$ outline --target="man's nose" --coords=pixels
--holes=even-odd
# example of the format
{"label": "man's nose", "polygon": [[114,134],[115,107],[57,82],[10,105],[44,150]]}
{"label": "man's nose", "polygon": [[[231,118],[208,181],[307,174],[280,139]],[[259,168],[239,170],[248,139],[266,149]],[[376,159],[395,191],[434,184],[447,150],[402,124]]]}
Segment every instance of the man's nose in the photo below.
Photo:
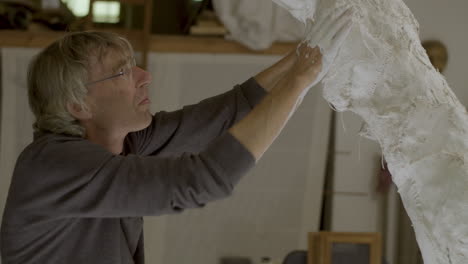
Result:
{"label": "man's nose", "polygon": [[152,79],[152,77],[150,73],[137,66],[136,65],[133,69],[133,71],[134,79],[135,79],[137,83],[137,87],[139,87],[151,83]]}

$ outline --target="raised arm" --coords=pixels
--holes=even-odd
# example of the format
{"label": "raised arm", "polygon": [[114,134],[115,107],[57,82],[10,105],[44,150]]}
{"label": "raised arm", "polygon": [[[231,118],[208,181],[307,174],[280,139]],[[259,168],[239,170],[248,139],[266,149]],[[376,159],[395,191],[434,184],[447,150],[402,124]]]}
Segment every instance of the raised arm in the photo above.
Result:
{"label": "raised arm", "polygon": [[179,212],[186,208],[200,207],[206,203],[230,195],[234,186],[239,180],[254,164],[254,158],[230,133],[224,133],[198,154],[186,153],[171,157],[129,155],[125,156],[112,154],[102,147],[87,140],[57,135],[47,135],[36,141],[21,154],[13,176],[7,205],[4,217],[5,228],[11,231],[17,228],[45,221],[49,221],[60,218],[115,217],[151,216]]}
{"label": "raised arm", "polygon": [[260,86],[264,88],[265,90],[269,92],[275,87],[279,80],[283,78],[286,74],[292,67],[296,61],[296,49],[294,49],[285,56],[280,60],[273,65],[264,70],[256,75],[254,78]]}
{"label": "raised arm", "polygon": [[264,96],[267,92],[252,78],[242,84],[227,92],[204,100],[194,105],[188,105],[179,110],[171,112],[162,111],[155,114],[149,127],[143,130],[128,135],[125,142],[125,149],[127,153],[133,153],[147,156],[162,155],[176,155],[185,152],[190,152],[194,153],[202,151],[210,142],[219,136],[230,127],[245,116]]}
{"label": "raised arm", "polygon": [[[352,10],[343,9],[337,16],[333,14],[319,14],[315,22],[310,21],[310,30],[305,42],[299,46],[299,54],[292,67],[282,76],[278,73],[278,78],[268,78],[269,74],[261,74],[259,79],[267,85],[273,87],[271,91],[256,108],[240,122],[229,130],[258,160],[277,137],[309,89],[316,84],[326,75],[348,34],[352,25]],[[295,60],[287,58],[278,65],[288,65]],[[289,68],[286,66],[278,66],[279,68]],[[315,46],[314,50],[308,46]]]}
{"label": "raised arm", "polygon": [[247,115],[276,84],[292,67],[296,59],[294,49],[279,61],[230,91],[204,100],[196,104],[192,105],[186,106],[180,110],[172,112],[160,112],[155,115],[151,124],[147,129],[134,133],[128,135],[126,145],[129,149],[126,152],[137,153],[144,155],[169,154],[174,154],[182,152],[196,152],[200,151],[210,142]]}
{"label": "raised arm", "polygon": [[293,66],[274,86],[271,91],[254,110],[249,113],[244,119],[230,129],[229,132],[243,144],[254,156],[257,162],[281,131],[301,100],[302,96],[307,89],[310,83],[314,81],[322,69],[321,54],[318,47],[313,49],[302,44],[301,50],[301,54]]}

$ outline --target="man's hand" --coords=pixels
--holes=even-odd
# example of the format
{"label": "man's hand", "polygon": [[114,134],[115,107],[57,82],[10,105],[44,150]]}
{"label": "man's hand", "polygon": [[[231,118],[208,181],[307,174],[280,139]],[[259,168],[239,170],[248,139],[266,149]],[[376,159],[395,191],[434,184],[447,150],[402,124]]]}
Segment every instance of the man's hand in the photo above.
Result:
{"label": "man's hand", "polygon": [[[311,62],[318,61],[312,57],[312,47],[319,47],[323,57],[323,66],[319,74],[311,76],[310,80],[307,84],[308,89],[320,82],[329,70],[340,48],[347,36],[353,24],[352,19],[353,11],[349,9],[344,9],[337,12],[335,16],[331,14],[318,14],[315,22],[309,19],[307,21],[307,26],[304,40],[299,44],[295,50],[290,52],[278,62],[258,74],[254,77],[261,87],[270,92],[280,79],[284,77],[288,72],[292,72],[292,74],[299,73],[300,69],[296,65],[298,58],[302,60],[299,64],[306,67]],[[297,77],[305,80],[308,78]],[[303,94],[304,95],[308,92],[305,90]]]}
{"label": "man's hand", "polygon": [[268,92],[270,92],[276,85],[280,79],[284,77],[287,72],[289,71],[296,61],[296,50],[292,50],[285,56],[280,60],[273,65],[259,73],[254,77],[258,84]]}
{"label": "man's hand", "polygon": [[304,90],[308,90],[305,88],[309,88],[310,84],[316,82],[317,77],[322,71],[322,55],[319,47],[311,48],[306,43],[302,43],[298,46],[297,51],[298,55],[296,61],[291,68],[289,73],[293,79],[294,77],[299,84],[304,87]]}
{"label": "man's hand", "polygon": [[243,144],[253,155],[257,162],[263,154],[279,134],[288,120],[299,104],[310,83],[313,82],[322,69],[321,62],[321,54],[318,48],[311,49],[305,45],[300,48],[300,53],[292,66],[277,83],[271,91],[246,117],[229,129],[229,132]]}
{"label": "man's hand", "polygon": [[319,47],[323,56],[323,65],[322,70],[314,81],[309,84],[309,88],[319,83],[328,72],[336,57],[341,47],[348,35],[353,24],[352,18],[354,14],[354,12],[351,8],[339,10],[335,13],[318,13],[317,16],[316,21],[308,20],[307,23],[306,37],[303,43],[305,43],[311,47]]}
{"label": "man's hand", "polygon": [[[242,143],[258,161],[279,134],[309,89],[318,83],[326,74],[350,30],[352,24],[351,20],[352,12],[345,10],[335,19],[329,15],[319,16],[317,21],[310,28],[308,37],[297,49],[297,58],[292,57],[292,55],[286,56],[283,62],[278,62],[281,66],[273,67],[264,72],[256,76],[257,81],[262,85],[273,86],[270,93],[242,120],[229,129],[230,133]],[[272,78],[274,72],[282,74],[278,80]]]}

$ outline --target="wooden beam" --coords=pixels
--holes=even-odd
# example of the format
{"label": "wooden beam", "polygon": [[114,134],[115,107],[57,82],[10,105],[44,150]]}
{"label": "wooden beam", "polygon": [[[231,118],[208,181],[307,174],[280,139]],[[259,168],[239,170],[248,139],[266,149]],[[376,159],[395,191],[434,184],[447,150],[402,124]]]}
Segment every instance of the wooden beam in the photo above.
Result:
{"label": "wooden beam", "polygon": [[0,47],[45,47],[61,37],[66,33],[63,32],[48,31],[44,32],[33,32],[14,30],[0,30]]}
{"label": "wooden beam", "polygon": [[257,51],[251,50],[237,42],[227,40],[217,37],[204,37],[182,36],[168,36],[152,35],[150,43],[150,50],[158,52],[203,53],[225,53],[271,55],[281,55],[285,54],[294,48],[298,43],[275,43],[268,50]]}
{"label": "wooden beam", "polygon": [[[217,37],[204,37],[182,36],[151,35],[149,42],[149,51],[154,52],[187,53],[225,53],[246,54],[269,55],[284,55],[295,47],[298,43],[276,43],[267,50],[259,51],[253,51],[236,42]],[[56,32],[52,31],[40,32],[21,31],[11,30],[0,30],[0,47],[20,47],[43,48],[66,34],[65,32]],[[115,32],[128,38],[135,46],[135,50],[139,50],[142,46],[137,39],[141,39],[136,32],[124,31],[117,31]]]}
{"label": "wooden beam", "polygon": [[[143,6],[145,4],[145,0],[119,0],[120,3],[135,5],[141,5]],[[116,1],[114,0],[95,0],[98,1]]]}

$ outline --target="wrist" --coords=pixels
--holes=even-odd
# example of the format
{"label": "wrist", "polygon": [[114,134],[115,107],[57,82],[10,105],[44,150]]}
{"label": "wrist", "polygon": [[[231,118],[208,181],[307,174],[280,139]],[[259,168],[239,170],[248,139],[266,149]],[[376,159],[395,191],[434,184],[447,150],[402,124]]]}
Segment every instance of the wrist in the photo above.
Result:
{"label": "wrist", "polygon": [[308,77],[303,76],[291,73],[289,76],[288,76],[291,89],[297,90],[299,92],[307,88],[310,83],[310,81]]}
{"label": "wrist", "polygon": [[[282,79],[278,84],[279,84],[277,87],[285,92],[295,96],[298,96],[303,93],[304,90],[308,87],[308,83],[305,80],[305,79],[292,73],[293,72],[289,72],[285,74],[285,75]],[[283,92],[278,91],[278,92],[283,93]]]}

